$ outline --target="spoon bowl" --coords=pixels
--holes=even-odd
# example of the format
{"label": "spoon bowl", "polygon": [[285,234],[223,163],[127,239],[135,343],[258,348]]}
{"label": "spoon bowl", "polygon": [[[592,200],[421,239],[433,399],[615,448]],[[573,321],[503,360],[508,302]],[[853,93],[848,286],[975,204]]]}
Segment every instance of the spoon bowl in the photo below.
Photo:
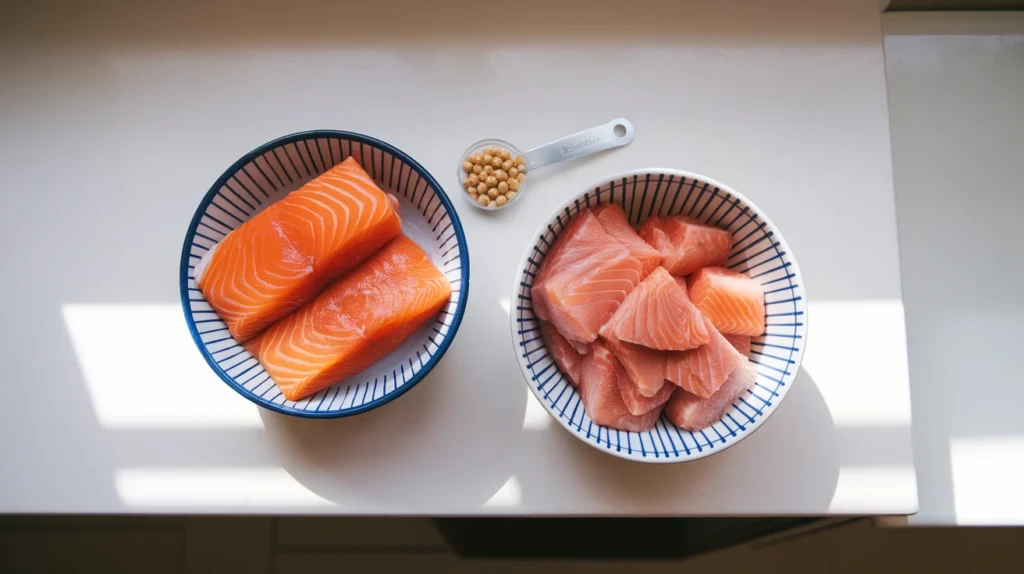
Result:
{"label": "spoon bowl", "polygon": [[[535,171],[554,164],[583,157],[602,151],[629,144],[634,138],[635,130],[631,122],[624,118],[618,118],[609,122],[562,138],[524,152],[507,141],[492,138],[479,141],[466,150],[458,162],[457,177],[461,190],[461,195],[476,208],[488,211],[496,211],[507,207],[519,199],[525,193],[527,185]],[[478,203],[467,191],[462,182],[466,174],[462,169],[462,165],[470,155],[481,152],[487,147],[501,147],[518,156],[522,156],[527,168],[525,178],[515,196],[504,205],[492,207]]]}
{"label": "spoon bowl", "polygon": [[469,156],[475,153],[482,153],[484,149],[494,147],[502,148],[507,150],[515,156],[524,155],[522,151],[512,144],[504,140],[491,138],[478,141],[470,146],[464,153],[460,159],[457,168],[457,177],[461,190],[460,195],[473,206],[479,209],[487,211],[495,211],[505,208],[509,206],[520,198],[525,190],[530,177],[528,170],[526,179],[520,183],[520,187],[515,196],[504,205],[492,207],[478,203],[467,191],[465,187],[462,183],[467,175],[461,168],[462,164],[466,161]]}

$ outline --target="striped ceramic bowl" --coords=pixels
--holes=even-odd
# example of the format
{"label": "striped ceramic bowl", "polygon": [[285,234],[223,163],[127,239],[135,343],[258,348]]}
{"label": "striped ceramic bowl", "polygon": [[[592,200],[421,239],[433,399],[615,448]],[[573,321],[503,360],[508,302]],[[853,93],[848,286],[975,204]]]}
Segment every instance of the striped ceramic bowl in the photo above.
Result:
{"label": "striped ceramic bowl", "polygon": [[[180,293],[185,316],[194,341],[211,368],[234,390],[262,407],[290,415],[315,418],[341,417],[367,411],[395,399],[423,379],[446,352],[458,329],[465,310],[469,279],[469,255],[463,230],[452,203],[436,180],[417,162],[397,148],[368,136],[342,131],[320,130],[289,135],[266,143],[239,159],[214,183],[198,207],[186,234],[180,262]],[[226,234],[269,205],[349,156],[355,157],[381,188],[399,198],[403,232],[423,247],[438,268],[448,277],[452,286],[452,297],[436,318],[409,337],[400,347],[367,369],[298,402],[286,400],[257,360],[229,335],[225,325],[207,303],[192,277],[194,266],[201,256]]]}
{"label": "striped ceramic bowl", "polygon": [[[807,326],[806,303],[799,266],[779,230],[752,202],[726,186],[705,177],[682,171],[656,168],[627,172],[596,183],[558,209],[537,231],[517,270],[512,295],[517,304],[511,318],[514,346],[528,386],[547,411],[568,431],[589,445],[619,457],[644,462],[665,463],[680,462],[705,457],[737,443],[758,428],[779,405],[795,379],[806,342]],[[579,394],[555,365],[541,338],[531,299],[531,285],[547,251],[569,220],[585,208],[610,201],[621,205],[634,226],[652,216],[688,215],[730,231],[733,236],[733,248],[727,266],[762,283],[766,294],[766,333],[752,340],[751,360],[757,364],[758,376],[754,387],[736,400],[717,423],[695,433],[676,427],[663,415],[652,430],[641,433],[620,431],[594,424],[585,411]]]}

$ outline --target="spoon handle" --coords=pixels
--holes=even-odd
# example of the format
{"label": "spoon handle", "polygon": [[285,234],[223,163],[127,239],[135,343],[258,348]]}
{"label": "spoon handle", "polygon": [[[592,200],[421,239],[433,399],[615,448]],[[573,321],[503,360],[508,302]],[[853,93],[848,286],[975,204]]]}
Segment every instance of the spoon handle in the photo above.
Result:
{"label": "spoon handle", "polygon": [[633,125],[626,118],[619,118],[607,123],[591,128],[543,145],[528,151],[523,154],[528,171],[539,169],[558,163],[583,157],[601,151],[626,145],[632,141],[635,133]]}

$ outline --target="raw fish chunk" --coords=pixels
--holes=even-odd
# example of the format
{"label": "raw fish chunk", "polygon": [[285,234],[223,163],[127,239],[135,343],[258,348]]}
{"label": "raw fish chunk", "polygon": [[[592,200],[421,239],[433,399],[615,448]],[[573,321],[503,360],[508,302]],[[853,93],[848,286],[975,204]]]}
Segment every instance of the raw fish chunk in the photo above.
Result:
{"label": "raw fish chunk", "polygon": [[666,416],[675,425],[686,430],[695,431],[708,427],[719,421],[734,401],[754,385],[757,373],[754,363],[747,361],[736,369],[719,390],[709,398],[703,399],[680,389],[675,392],[665,407]]}
{"label": "raw fish chunk", "polygon": [[711,397],[724,383],[734,370],[746,361],[745,357],[720,334],[705,317],[706,325],[710,338],[708,343],[692,350],[681,352],[668,353],[665,364],[665,378],[691,393],[703,398]]}
{"label": "raw fish chunk", "polygon": [[670,274],[678,276],[687,275],[703,267],[711,265],[724,265],[728,259],[731,248],[732,237],[729,232],[711,225],[704,224],[685,216],[676,216],[667,218],[651,217],[640,225],[639,235],[662,254],[662,265]]}
{"label": "raw fish chunk", "polygon": [[[577,247],[587,244],[586,240],[587,232],[593,233],[592,226],[595,221],[591,213],[585,211],[569,221],[548,250],[532,284],[531,292],[535,294],[543,292],[544,285],[549,277],[573,261],[573,249],[566,251],[564,246],[573,245]],[[543,297],[533,296],[532,300],[534,312],[539,319],[545,320],[549,319],[546,303]]]}
{"label": "raw fish chunk", "polygon": [[578,387],[583,357],[549,322],[540,321],[540,331],[546,348],[561,371],[574,386]]}
{"label": "raw fish chunk", "polygon": [[720,332],[739,335],[758,336],[765,331],[765,314],[764,295],[761,285],[747,276],[722,267],[707,267],[696,272],[687,279],[692,301]]}
{"label": "raw fish chunk", "polygon": [[551,262],[546,258],[531,292],[535,311],[539,317],[550,321],[566,339],[572,342],[589,343],[595,340],[599,329],[640,281],[641,263],[631,256],[628,250],[609,236],[589,210],[585,210],[570,222],[566,234],[560,235],[553,249]]}
{"label": "raw fish chunk", "polygon": [[245,341],[297,308],[331,282],[363,261],[401,232],[401,224],[393,203],[353,158],[348,158],[242,224],[210,249],[196,265],[194,277],[206,300],[224,321],[235,340]]}
{"label": "raw fish chunk", "polygon": [[657,268],[633,290],[610,319],[601,329],[601,335],[606,339],[616,338],[621,341],[641,345],[652,349],[681,351],[695,348],[709,342],[709,334],[699,311],[688,300],[685,292],[663,267]]}
{"label": "raw fish chunk", "polygon": [[623,400],[619,387],[619,378],[626,378],[625,372],[609,350],[601,342],[595,342],[592,346],[592,352],[583,359],[579,390],[586,412],[596,424],[625,431],[640,432],[651,430],[661,413],[662,408],[654,408],[641,415],[635,415],[630,412]]}
{"label": "raw fish chunk", "polygon": [[612,334],[611,338],[603,339],[604,343],[622,365],[629,379],[639,394],[645,397],[655,397],[665,385],[664,369],[665,365],[665,352],[651,349],[638,345],[620,341]]}
{"label": "raw fish chunk", "polygon": [[751,338],[747,336],[728,334],[722,333],[725,338],[733,347],[747,358],[750,358],[751,346]]}
{"label": "raw fish chunk", "polygon": [[618,204],[610,203],[605,203],[592,208],[592,212],[607,233],[629,250],[630,254],[641,263],[642,278],[647,276],[655,268],[659,266],[662,258],[661,253],[643,240],[629,223],[626,215]]}
{"label": "raw fish chunk", "polygon": [[670,398],[676,389],[675,385],[663,384],[660,389],[651,397],[644,396],[628,376],[623,377],[617,377],[618,388],[627,409],[632,415],[642,415],[665,404]]}
{"label": "raw fish chunk", "polygon": [[575,349],[577,353],[581,355],[587,355],[590,351],[590,344],[577,341],[571,340],[566,339],[569,345]]}
{"label": "raw fish chunk", "polygon": [[418,245],[403,235],[399,235],[369,259],[291,314],[274,324],[246,348],[253,352],[288,400],[299,400],[363,370],[393,350],[422,325],[435,316],[451,295],[450,283]]}

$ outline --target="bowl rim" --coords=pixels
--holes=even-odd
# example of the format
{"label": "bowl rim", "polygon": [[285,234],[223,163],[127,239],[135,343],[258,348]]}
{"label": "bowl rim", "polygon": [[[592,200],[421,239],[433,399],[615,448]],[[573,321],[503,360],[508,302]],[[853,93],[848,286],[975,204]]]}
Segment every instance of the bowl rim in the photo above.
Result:
{"label": "bowl rim", "polygon": [[[597,450],[618,458],[638,463],[675,464],[695,461],[729,449],[759,430],[777,409],[796,381],[807,345],[809,330],[809,313],[805,309],[803,317],[803,343],[794,354],[792,367],[793,371],[793,380],[779,391],[778,396],[756,421],[748,425],[746,429],[738,431],[736,439],[725,444],[674,457],[642,457],[620,449],[602,448],[586,439],[563,418],[555,414],[542,395],[530,382],[530,378],[517,346],[517,329],[515,312],[510,314],[510,324],[513,348],[525,384],[548,415],[557,421],[560,426],[578,440]],[[537,240],[564,211],[577,205],[581,196],[611,181],[652,174],[691,178],[702,181],[730,194],[753,209],[780,242],[779,248],[788,253],[795,280],[799,281],[798,287],[802,290],[805,308],[808,300],[807,291],[796,257],[784,236],[774,222],[749,198],[717,180],[694,172],[672,168],[658,167],[647,167],[618,172],[597,179],[557,206],[533,233],[531,243],[527,245],[515,273],[512,288],[512,300],[516,300],[517,290]]]}
{"label": "bowl rim", "polygon": [[[321,419],[341,418],[366,412],[393,401],[415,386],[430,373],[448,350],[458,331],[467,308],[470,280],[470,261],[468,244],[458,213],[444,189],[428,170],[406,153],[391,144],[368,135],[344,130],[317,129],[298,132],[278,137],[258,146],[242,156],[224,171],[207,191],[197,208],[184,237],[179,268],[179,293],[182,309],[193,341],[206,362],[221,380],[240,395],[261,407],[278,413],[302,418]],[[448,333],[438,346],[438,350],[414,376],[400,388],[380,398],[343,411],[310,412],[302,411],[274,403],[255,395],[240,385],[215,361],[202,340],[191,314],[188,290],[190,248],[200,221],[220,189],[238,170],[267,152],[287,144],[313,138],[333,138],[350,140],[371,146],[386,152],[406,163],[420,175],[435,192],[449,214],[460,250],[461,269],[460,274],[461,285],[460,295]]]}

